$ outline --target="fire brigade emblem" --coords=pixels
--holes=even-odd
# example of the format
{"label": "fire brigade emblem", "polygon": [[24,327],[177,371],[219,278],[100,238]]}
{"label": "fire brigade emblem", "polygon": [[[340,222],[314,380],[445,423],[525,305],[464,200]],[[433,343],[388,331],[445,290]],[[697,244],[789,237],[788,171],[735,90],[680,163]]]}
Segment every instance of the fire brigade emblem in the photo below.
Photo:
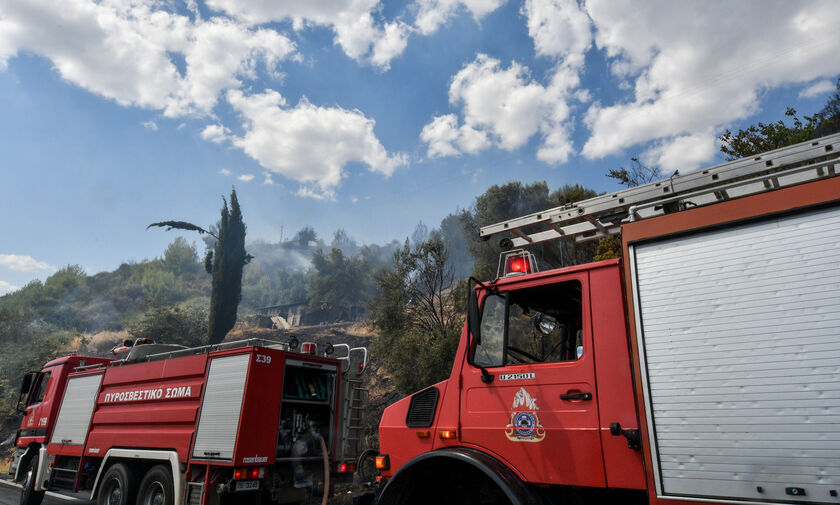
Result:
{"label": "fire brigade emblem", "polygon": [[541,442],[545,437],[545,429],[539,422],[537,410],[536,398],[532,398],[522,386],[515,396],[511,411],[511,417],[510,424],[506,425],[505,435],[509,440],[519,442]]}

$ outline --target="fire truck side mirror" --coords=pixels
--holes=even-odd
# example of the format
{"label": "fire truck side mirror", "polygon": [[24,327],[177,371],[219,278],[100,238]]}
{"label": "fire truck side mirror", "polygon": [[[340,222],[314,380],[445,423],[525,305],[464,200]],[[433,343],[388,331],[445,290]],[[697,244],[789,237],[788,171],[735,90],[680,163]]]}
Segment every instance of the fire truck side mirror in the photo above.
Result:
{"label": "fire truck side mirror", "polygon": [[21,385],[20,394],[22,395],[28,392],[31,386],[33,378],[36,372],[29,372],[23,376],[23,380]]}
{"label": "fire truck side mirror", "polygon": [[480,331],[480,314],[478,304],[478,297],[474,286],[469,281],[468,286],[468,303],[467,307],[468,315],[468,330],[474,337],[476,344],[480,344],[481,340]]}
{"label": "fire truck side mirror", "polygon": [[16,411],[21,413],[25,412],[25,405],[28,401],[24,402],[24,407],[21,406],[21,402],[24,398],[29,392],[33,382],[34,376],[35,378],[38,372],[29,372],[23,376],[20,393],[15,409]]}

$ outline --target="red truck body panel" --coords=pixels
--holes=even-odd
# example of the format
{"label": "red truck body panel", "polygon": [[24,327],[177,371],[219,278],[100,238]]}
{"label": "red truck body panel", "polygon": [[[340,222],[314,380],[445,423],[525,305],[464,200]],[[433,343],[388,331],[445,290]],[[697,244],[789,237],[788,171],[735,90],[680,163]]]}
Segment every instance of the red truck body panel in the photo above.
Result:
{"label": "red truck body panel", "polygon": [[195,355],[145,363],[129,364],[107,368],[97,398],[85,451],[86,456],[105,455],[110,448],[159,448],[176,450],[182,462],[187,458],[195,429],[206,377],[207,355]]}

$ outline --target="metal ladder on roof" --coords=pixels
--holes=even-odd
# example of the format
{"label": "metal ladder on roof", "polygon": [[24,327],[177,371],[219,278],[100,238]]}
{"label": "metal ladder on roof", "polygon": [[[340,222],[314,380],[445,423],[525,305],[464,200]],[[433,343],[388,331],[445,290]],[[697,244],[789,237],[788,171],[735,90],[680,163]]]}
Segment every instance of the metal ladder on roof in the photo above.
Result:
{"label": "metal ladder on roof", "polygon": [[502,233],[510,233],[514,248],[562,238],[571,238],[581,243],[620,233],[620,223],[648,218],[692,207],[705,205],[840,175],[840,133],[798,144],[680,175],[676,174],[666,179],[626,189],[482,227],[479,235],[485,240]]}

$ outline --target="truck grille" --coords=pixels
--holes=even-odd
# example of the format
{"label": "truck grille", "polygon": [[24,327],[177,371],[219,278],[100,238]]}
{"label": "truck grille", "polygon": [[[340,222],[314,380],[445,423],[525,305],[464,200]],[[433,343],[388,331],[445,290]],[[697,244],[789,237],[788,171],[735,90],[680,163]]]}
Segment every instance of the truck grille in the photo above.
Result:
{"label": "truck grille", "polygon": [[439,395],[439,391],[436,387],[432,386],[413,395],[411,400],[406,419],[406,423],[407,427],[430,427],[433,423],[437,403]]}

